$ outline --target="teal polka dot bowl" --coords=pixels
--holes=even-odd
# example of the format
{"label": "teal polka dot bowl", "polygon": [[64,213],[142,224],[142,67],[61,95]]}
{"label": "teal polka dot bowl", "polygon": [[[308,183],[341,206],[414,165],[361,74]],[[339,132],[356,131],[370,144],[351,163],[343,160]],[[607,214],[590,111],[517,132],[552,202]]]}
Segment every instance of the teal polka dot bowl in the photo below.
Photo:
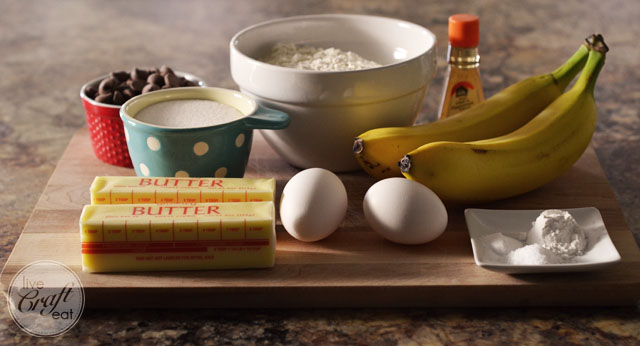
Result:
{"label": "teal polka dot bowl", "polygon": [[[251,149],[253,130],[258,129],[276,130],[286,128],[291,120],[286,113],[261,106],[248,96],[240,92],[223,88],[203,87],[201,88],[174,88],[143,94],[129,100],[121,107],[120,114],[124,124],[126,141],[135,171],[138,176],[173,177],[243,177]],[[143,109],[159,102],[190,99],[215,101],[233,107],[244,116],[235,120],[211,126],[184,128],[177,128],[155,125],[136,119],[136,115]]]}

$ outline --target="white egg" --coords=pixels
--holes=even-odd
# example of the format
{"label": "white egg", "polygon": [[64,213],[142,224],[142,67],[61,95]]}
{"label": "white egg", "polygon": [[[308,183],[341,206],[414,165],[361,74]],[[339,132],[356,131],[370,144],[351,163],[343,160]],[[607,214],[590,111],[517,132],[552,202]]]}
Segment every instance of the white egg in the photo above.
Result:
{"label": "white egg", "polygon": [[417,182],[403,178],[389,178],[380,181],[371,186],[365,196],[363,205],[365,218],[372,229],[385,238],[393,242],[404,244],[421,244],[434,240],[442,234],[447,226],[448,216],[445,206],[436,194],[425,186]]}
{"label": "white egg", "polygon": [[302,241],[310,242],[320,240],[327,237],[337,229],[344,218],[347,210],[348,202],[346,189],[340,179],[330,171],[319,168],[312,168],[300,172],[291,178],[284,187],[280,203],[280,217],[285,230],[295,238]]}

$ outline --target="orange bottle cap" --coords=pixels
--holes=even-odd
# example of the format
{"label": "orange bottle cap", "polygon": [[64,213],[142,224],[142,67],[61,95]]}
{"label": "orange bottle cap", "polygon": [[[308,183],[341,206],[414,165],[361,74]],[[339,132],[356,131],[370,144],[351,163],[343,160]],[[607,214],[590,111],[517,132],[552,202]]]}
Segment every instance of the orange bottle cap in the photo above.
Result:
{"label": "orange bottle cap", "polygon": [[449,41],[452,46],[465,48],[476,47],[479,41],[479,19],[477,16],[468,14],[457,14],[449,17],[449,23],[448,27],[449,33]]}

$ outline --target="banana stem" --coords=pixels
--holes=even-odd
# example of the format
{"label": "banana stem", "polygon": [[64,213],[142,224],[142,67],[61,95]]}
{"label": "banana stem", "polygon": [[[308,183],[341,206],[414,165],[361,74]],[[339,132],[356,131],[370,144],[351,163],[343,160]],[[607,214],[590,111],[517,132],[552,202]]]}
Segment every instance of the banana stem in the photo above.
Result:
{"label": "banana stem", "polygon": [[587,44],[582,44],[572,57],[567,60],[564,64],[551,73],[552,74],[557,84],[564,90],[577,74],[584,66],[586,61],[589,54],[590,48]]}
{"label": "banana stem", "polygon": [[[593,93],[597,78],[605,62],[606,51],[608,51],[608,47],[605,49],[592,49],[589,53],[588,59],[586,63],[585,67],[576,84],[575,85],[590,91],[592,95]],[[600,39],[596,42],[599,47],[607,47],[603,40],[600,34]]]}
{"label": "banana stem", "polygon": [[610,50],[604,41],[603,35],[597,33],[592,35],[585,40],[590,49],[600,51],[598,52],[606,53]]}
{"label": "banana stem", "polygon": [[401,172],[405,173],[409,173],[409,172],[411,168],[411,160],[410,155],[405,155],[397,164],[400,168]]}
{"label": "banana stem", "polygon": [[352,149],[352,151],[356,154],[360,154],[364,149],[364,141],[361,139],[357,137],[354,138],[354,143]]}

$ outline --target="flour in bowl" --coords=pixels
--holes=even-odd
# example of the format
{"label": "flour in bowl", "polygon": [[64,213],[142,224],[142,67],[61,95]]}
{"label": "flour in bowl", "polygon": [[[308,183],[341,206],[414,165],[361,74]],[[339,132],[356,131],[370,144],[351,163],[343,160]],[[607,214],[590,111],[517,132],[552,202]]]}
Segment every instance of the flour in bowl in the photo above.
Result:
{"label": "flour in bowl", "polygon": [[215,101],[195,99],[187,99],[183,100],[175,100],[160,102],[147,107],[138,112],[134,119],[154,125],[166,127],[179,128],[191,128],[211,126],[230,122],[244,117],[239,111],[232,107]]}
{"label": "flour in bowl", "polygon": [[353,52],[349,51],[346,52],[336,48],[328,48],[326,49],[310,46],[297,45],[292,43],[278,43],[272,49],[269,55],[260,60],[273,65],[305,70],[326,71],[351,71],[377,67],[381,66],[379,63],[368,60]]}

